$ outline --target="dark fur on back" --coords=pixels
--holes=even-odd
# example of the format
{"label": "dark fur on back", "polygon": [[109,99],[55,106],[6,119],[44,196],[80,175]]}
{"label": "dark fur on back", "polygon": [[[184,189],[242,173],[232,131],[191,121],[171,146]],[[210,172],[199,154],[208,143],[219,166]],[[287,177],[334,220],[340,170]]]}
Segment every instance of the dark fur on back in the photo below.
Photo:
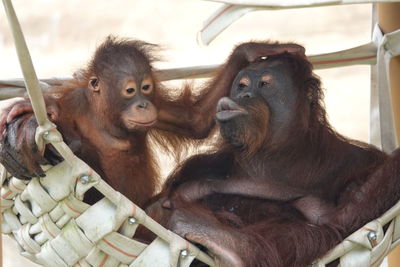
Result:
{"label": "dark fur on back", "polygon": [[[323,92],[319,78],[312,71],[312,65],[304,55],[293,53],[281,53],[268,56],[266,62],[280,61],[290,74],[287,78],[292,80],[297,94],[293,115],[287,125],[286,132],[276,135],[272,133],[265,135],[272,138],[260,141],[260,132],[264,132],[264,125],[268,128],[270,121],[263,105],[252,105],[248,110],[252,117],[236,127],[248,127],[236,133],[247,135],[242,139],[249,141],[243,146],[236,146],[228,140],[220,140],[210,152],[192,157],[178,167],[168,180],[161,196],[174,196],[174,200],[178,201],[171,211],[156,215],[161,222],[169,222],[170,227],[185,236],[201,236],[195,241],[209,248],[210,243],[219,249],[212,251],[217,259],[224,259],[224,252],[233,253],[242,260],[245,266],[292,267],[304,267],[321,257],[347,236],[373,219],[381,215],[400,199],[400,191],[396,185],[400,182],[400,150],[389,157],[384,153],[373,146],[346,138],[335,131],[329,124],[323,102]],[[198,190],[202,190],[204,185],[213,180],[230,183],[230,179],[244,179],[250,183],[262,186],[263,181],[270,180],[306,191],[310,195],[333,208],[323,215],[320,223],[311,222],[296,210],[293,202],[282,202],[225,193],[212,193],[195,202],[180,203],[174,194],[187,185],[200,184]],[[257,44],[253,43],[239,45],[209,84],[216,89],[231,87],[235,76],[243,69],[253,64],[242,60],[244,56],[258,54],[255,50],[272,51],[279,45],[275,43],[261,43]],[[264,119],[263,123],[253,119],[254,115]],[[216,233],[222,233],[223,238]]]}

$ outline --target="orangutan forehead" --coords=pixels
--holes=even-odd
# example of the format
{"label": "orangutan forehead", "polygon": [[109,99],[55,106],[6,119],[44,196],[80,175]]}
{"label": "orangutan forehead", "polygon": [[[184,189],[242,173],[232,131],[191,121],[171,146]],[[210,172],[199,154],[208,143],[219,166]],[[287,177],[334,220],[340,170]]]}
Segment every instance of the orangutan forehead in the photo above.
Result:
{"label": "orangutan forehead", "polygon": [[262,71],[266,69],[273,69],[278,67],[282,67],[285,65],[284,61],[283,61],[278,58],[268,59],[268,58],[265,60],[259,61],[251,63],[246,69],[258,71]]}

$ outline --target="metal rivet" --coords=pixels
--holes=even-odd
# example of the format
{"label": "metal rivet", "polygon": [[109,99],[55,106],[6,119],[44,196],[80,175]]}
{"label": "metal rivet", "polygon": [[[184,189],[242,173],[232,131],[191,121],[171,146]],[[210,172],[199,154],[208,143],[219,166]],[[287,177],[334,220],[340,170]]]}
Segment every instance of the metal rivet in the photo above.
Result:
{"label": "metal rivet", "polygon": [[44,133],[43,131],[43,137],[47,137],[49,135],[49,131],[45,131]]}
{"label": "metal rivet", "polygon": [[88,175],[84,175],[80,177],[80,181],[82,184],[86,184],[90,182],[90,176]]}
{"label": "metal rivet", "polygon": [[389,50],[389,46],[386,42],[383,47],[385,50]]}
{"label": "metal rivet", "polygon": [[377,240],[377,236],[376,232],[372,231],[368,233],[367,236],[370,241],[375,241]]}
{"label": "metal rivet", "polygon": [[137,218],[131,217],[128,218],[128,223],[132,225],[136,223],[137,220],[135,219]]}
{"label": "metal rivet", "polygon": [[182,250],[180,253],[181,257],[184,258],[188,256],[189,254],[188,250],[184,249],[186,250]]}

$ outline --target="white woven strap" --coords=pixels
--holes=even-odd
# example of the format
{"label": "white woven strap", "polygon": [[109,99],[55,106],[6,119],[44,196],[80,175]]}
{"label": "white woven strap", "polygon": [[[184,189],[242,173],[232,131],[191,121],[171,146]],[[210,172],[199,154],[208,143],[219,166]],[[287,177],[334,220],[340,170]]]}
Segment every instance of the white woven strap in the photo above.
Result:
{"label": "white woven strap", "polygon": [[370,143],[382,148],[385,151],[389,153],[399,146],[397,140],[393,117],[392,101],[389,71],[389,65],[392,57],[400,55],[400,30],[395,31],[384,35],[378,25],[375,25],[373,39],[378,48],[377,61],[377,85],[371,87],[371,100],[370,123]]}
{"label": "white woven strap", "polygon": [[398,0],[389,0],[385,1],[379,0],[208,0],[211,1],[225,3],[219,8],[204,22],[202,27],[197,36],[198,42],[204,45],[207,45],[217,37],[220,33],[234,22],[247,13],[254,11],[264,10],[312,7],[332,5],[353,4],[363,3],[386,2],[398,2]]}
{"label": "white woven strap", "polygon": [[[366,266],[379,267],[386,255],[400,243],[400,201],[394,206],[384,213],[381,217],[370,222],[349,236],[321,259],[312,265],[312,267],[323,267],[327,264],[337,259],[340,259],[340,267],[353,267]],[[383,229],[386,224],[388,227],[384,233]]]}
{"label": "white woven strap", "polygon": [[[32,102],[32,106],[35,113],[36,118],[40,127],[49,130],[55,127],[50,121],[47,116],[44,99],[41,90],[40,84],[33,66],[29,51],[26,44],[20,25],[11,2],[11,0],[3,0],[3,5],[5,10],[16,48],[17,53],[24,79],[27,91],[30,98],[36,100]],[[36,136],[36,141],[40,150],[43,150],[44,146],[43,141],[40,136]]]}
{"label": "white woven strap", "polygon": [[[308,60],[314,65],[314,69],[319,69],[332,68],[342,66],[356,65],[363,64],[371,65],[376,63],[376,54],[377,52],[376,45],[372,42],[366,44],[348,49],[335,52],[313,55],[308,55]],[[214,65],[194,66],[179,68],[164,69],[156,71],[157,77],[163,81],[177,79],[206,78],[212,76],[215,71],[221,65]],[[11,97],[22,96],[21,89],[23,86],[18,79],[14,79],[10,80],[0,80],[0,86],[3,85],[8,86],[9,91],[0,90],[0,99],[5,99]],[[53,90],[52,85],[59,85],[67,82],[71,80],[71,78],[56,78],[54,79],[43,79],[41,84],[46,84],[46,86],[42,86],[47,92]],[[0,110],[1,108],[1,101],[0,103]]]}
{"label": "white woven strap", "polygon": [[[82,195],[76,191],[81,184],[93,187],[99,185],[82,179],[80,168],[71,167],[68,162],[64,161],[58,165],[47,169],[45,178],[34,178],[29,182],[9,177],[2,179],[4,183],[1,189],[1,209],[4,233],[12,235],[21,247],[21,254],[33,261],[46,266],[161,266],[189,266],[196,256],[213,266],[212,260],[190,243],[173,233],[163,228],[150,218],[138,207],[118,192],[114,192],[113,199],[119,201],[113,202],[106,197],[91,206],[81,201]],[[160,236],[150,246],[132,239],[140,223]],[[1,178],[7,173],[2,166],[0,172]]]}
{"label": "white woven strap", "polygon": [[230,4],[224,4],[218,9],[204,22],[202,27],[200,31],[199,31],[197,35],[197,42],[203,45],[207,45],[211,43],[220,33],[234,22],[247,13],[252,11],[259,10],[260,8],[248,6],[238,6]]}

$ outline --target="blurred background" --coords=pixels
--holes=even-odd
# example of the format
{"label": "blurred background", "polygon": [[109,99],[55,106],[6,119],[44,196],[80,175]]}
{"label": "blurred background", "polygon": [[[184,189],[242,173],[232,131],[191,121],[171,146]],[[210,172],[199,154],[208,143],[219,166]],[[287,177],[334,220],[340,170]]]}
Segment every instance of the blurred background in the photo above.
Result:
{"label": "blurred background", "polygon": [[[356,46],[369,42],[371,38],[371,23],[372,5],[368,4],[273,11],[259,11],[247,14],[223,32],[216,40],[206,47],[197,45],[196,36],[203,23],[221,4],[203,1],[169,0],[138,0],[132,1],[122,0],[106,1],[92,0],[80,1],[38,0],[34,1],[14,0],[13,2],[27,41],[39,78],[62,77],[69,76],[88,61],[96,47],[110,34],[124,37],[135,38],[161,45],[163,62],[156,63],[156,68],[180,67],[207,64],[222,63],[236,44],[251,40],[267,40],[296,42],[306,47],[308,55],[331,52]],[[321,77],[325,90],[325,100],[330,122],[342,135],[368,142],[370,66],[353,66],[315,71]],[[22,76],[4,11],[0,11],[0,79],[23,77]],[[8,237],[3,237],[3,267],[35,266],[18,255],[18,249]],[[167,163],[162,159],[163,175],[168,173]]]}

